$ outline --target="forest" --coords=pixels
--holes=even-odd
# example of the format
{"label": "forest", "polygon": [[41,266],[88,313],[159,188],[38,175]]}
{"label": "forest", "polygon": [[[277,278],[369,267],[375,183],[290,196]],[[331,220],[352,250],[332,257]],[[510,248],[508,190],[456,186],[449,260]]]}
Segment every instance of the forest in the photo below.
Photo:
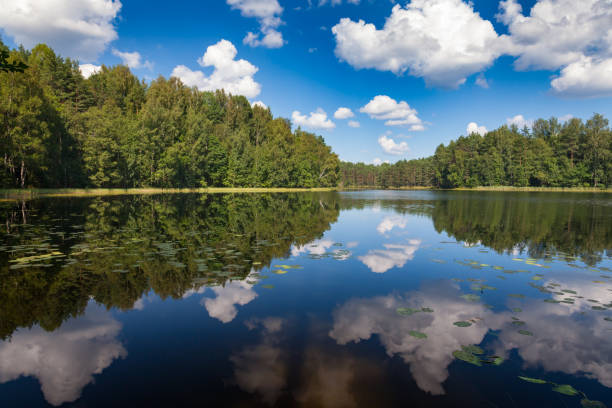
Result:
{"label": "forest", "polygon": [[446,145],[440,144],[432,157],[379,165],[341,162],[341,182],[344,187],[363,186],[390,188],[416,186],[448,188],[487,186],[546,187],[603,187],[612,185],[612,135],[608,120],[599,114],[594,114],[586,123],[576,117],[562,123],[556,118],[535,120],[531,127],[503,126],[484,135],[473,133],[467,136],[462,136]]}
{"label": "forest", "polygon": [[31,50],[19,49],[10,50],[0,41],[2,60],[0,67],[0,151],[2,167],[0,174],[0,188],[125,187],[328,187],[337,185],[339,160],[320,136],[297,129],[293,132],[289,120],[274,117],[269,109],[251,105],[244,96],[228,95],[224,91],[202,92],[185,86],[176,78],[165,79],[161,76],[148,84],[138,79],[127,66],[102,67],[100,71],[85,79],[79,70],[77,61],[59,56],[47,45],[38,45]]}
{"label": "forest", "polygon": [[452,188],[485,186],[548,187],[604,187],[612,185],[612,133],[607,119],[597,113],[585,122],[575,117],[563,122],[555,118],[535,120],[531,127],[504,126],[483,135],[473,133],[439,146],[431,157],[378,165],[342,162],[321,137],[298,128],[293,131],[291,122],[284,118],[274,118],[269,108],[251,105],[244,96],[226,94],[223,90],[203,92],[185,86],[176,78],[159,77],[148,84],[136,77],[127,66],[102,67],[100,71],[85,79],[79,70],[77,62],[57,55],[46,45],[10,50],[0,42],[1,63],[0,68],[0,152],[1,158],[0,188],[160,187],[165,188],[226,187],[369,187],[383,188],[416,187]]}

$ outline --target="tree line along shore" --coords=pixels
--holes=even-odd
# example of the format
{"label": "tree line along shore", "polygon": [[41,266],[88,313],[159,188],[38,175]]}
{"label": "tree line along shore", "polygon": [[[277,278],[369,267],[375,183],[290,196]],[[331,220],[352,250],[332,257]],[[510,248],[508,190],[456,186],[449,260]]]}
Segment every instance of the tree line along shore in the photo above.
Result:
{"label": "tree line along shore", "polygon": [[503,191],[510,189],[558,189],[576,191],[599,191],[612,185],[612,133],[607,119],[598,113],[585,121],[575,118],[562,122],[555,118],[535,120],[531,127],[504,126],[483,135],[473,133],[439,146],[433,156],[381,165],[341,162],[322,137],[293,126],[288,119],[274,117],[270,109],[250,104],[246,97],[227,94],[223,91],[205,92],[187,87],[176,78],[159,77],[148,84],[140,80],[125,66],[101,67],[100,71],[84,79],[76,61],[56,55],[52,49],[42,43],[29,51],[22,47],[10,50],[0,41],[0,50],[7,54],[9,63],[22,67],[22,71],[0,70],[0,151],[1,157],[0,188],[87,189],[158,189],[265,188],[481,188]]}

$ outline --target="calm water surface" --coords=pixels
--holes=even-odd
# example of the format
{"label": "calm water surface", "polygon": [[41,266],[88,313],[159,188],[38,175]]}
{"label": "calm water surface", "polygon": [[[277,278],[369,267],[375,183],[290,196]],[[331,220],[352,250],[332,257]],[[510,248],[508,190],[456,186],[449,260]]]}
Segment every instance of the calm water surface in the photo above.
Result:
{"label": "calm water surface", "polygon": [[612,195],[584,194],[369,191],[340,193],[128,196],[95,198],[55,198],[0,205],[0,407],[70,406],[81,407],[138,406],[217,407],[276,406],[333,407],[612,407]]}

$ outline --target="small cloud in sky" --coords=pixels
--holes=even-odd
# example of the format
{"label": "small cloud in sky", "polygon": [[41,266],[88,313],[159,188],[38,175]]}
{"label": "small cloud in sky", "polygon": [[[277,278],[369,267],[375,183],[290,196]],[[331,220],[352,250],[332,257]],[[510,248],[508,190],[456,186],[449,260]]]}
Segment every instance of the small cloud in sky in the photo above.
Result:
{"label": "small cloud in sky", "polygon": [[132,69],[136,69],[145,68],[152,70],[154,65],[149,61],[143,61],[140,53],[136,51],[132,52],[123,52],[113,48],[112,50],[112,54],[118,57],[122,60],[122,63]]}
{"label": "small cloud in sky", "polygon": [[478,135],[484,136],[487,132],[487,131],[486,127],[482,126],[478,126],[478,124],[474,122],[470,122],[467,126],[466,130],[466,134],[469,135],[473,133],[480,134]]}
{"label": "small cloud in sky", "polygon": [[477,76],[475,83],[482,88],[487,89],[489,88],[489,84],[488,81],[484,75],[482,73]]}
{"label": "small cloud in sky", "polygon": [[379,165],[383,163],[389,163],[389,160],[383,160],[377,157],[372,160],[372,164],[377,165]]}
{"label": "small cloud in sky", "polygon": [[213,72],[209,75],[197,70],[194,71],[184,65],[178,65],[173,70],[171,76],[179,78],[184,84],[191,87],[195,86],[202,91],[211,91],[222,89],[229,93],[237,95],[243,95],[248,98],[254,98],[258,96],[261,90],[261,85],[252,78],[259,69],[247,60],[242,59],[236,60],[237,50],[235,46],[229,41],[222,39],[217,43],[208,47],[204,55],[197,61],[202,67],[214,67]]}
{"label": "small cloud in sky", "polygon": [[253,107],[258,106],[264,109],[268,109],[268,106],[264,103],[263,102],[258,100],[251,103],[251,107]]}
{"label": "small cloud in sky", "polygon": [[354,114],[351,109],[350,109],[346,107],[339,107],[334,114],[334,118],[337,119],[347,119],[355,116],[354,115]]}
{"label": "small cloud in sky", "polygon": [[92,75],[100,71],[102,66],[98,66],[93,64],[82,64],[78,66],[81,73],[85,79],[89,78]]}
{"label": "small cloud in sky", "polygon": [[526,120],[523,115],[520,114],[510,118],[507,118],[506,123],[507,121],[508,126],[516,125],[519,129],[521,129],[526,126],[531,127],[533,123],[533,120]]}
{"label": "small cloud in sky", "polygon": [[423,122],[418,116],[418,112],[410,106],[407,102],[403,101],[398,102],[394,99],[386,95],[377,95],[364,106],[360,108],[360,112],[368,114],[372,119],[381,120],[385,120],[385,125],[390,126],[409,126],[409,130],[420,131],[424,130]]}
{"label": "small cloud in sky", "polygon": [[379,136],[378,142],[381,147],[386,154],[397,155],[401,155],[406,153],[410,150],[408,144],[404,142],[397,143],[391,138],[386,135]]}
{"label": "small cloud in sky", "polygon": [[294,124],[307,128],[316,129],[320,129],[329,130],[335,128],[335,123],[330,120],[327,116],[327,113],[321,108],[317,108],[316,112],[311,112],[309,116],[302,114],[298,111],[293,111],[292,116],[292,120]]}

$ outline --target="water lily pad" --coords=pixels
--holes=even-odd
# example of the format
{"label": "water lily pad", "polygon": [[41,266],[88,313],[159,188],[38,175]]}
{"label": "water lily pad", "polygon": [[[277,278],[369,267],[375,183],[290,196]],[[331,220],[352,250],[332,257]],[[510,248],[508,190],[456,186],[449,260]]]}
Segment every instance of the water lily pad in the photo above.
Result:
{"label": "water lily pad", "polygon": [[468,327],[472,325],[473,324],[467,321],[456,321],[458,322],[454,322],[453,324],[458,327]]}
{"label": "water lily pad", "polygon": [[465,351],[463,350],[457,350],[452,353],[454,357],[458,359],[469,363],[478,366],[482,366],[482,364],[479,358],[473,354]]}
{"label": "water lily pad", "polygon": [[474,284],[472,285],[471,286],[471,290],[477,291],[492,290],[496,290],[497,288],[490,286],[482,284]]}
{"label": "water lily pad", "polygon": [[461,346],[463,351],[478,355],[480,354],[484,354],[484,350],[481,348],[475,345],[469,345],[465,346]]}
{"label": "water lily pad", "polygon": [[431,308],[427,307],[424,307],[420,310],[423,312],[429,313],[433,313],[435,311]]}
{"label": "water lily pad", "polygon": [[533,333],[529,331],[525,330],[519,330],[518,333],[522,335],[531,336],[533,336]]}
{"label": "water lily pad", "polygon": [[464,299],[468,301],[475,302],[480,300],[480,296],[473,294],[465,294],[461,296]]}
{"label": "water lily pad", "polygon": [[570,385],[565,384],[563,385],[554,386],[553,391],[567,395],[572,396],[577,395],[579,392]]}
{"label": "water lily pad", "polygon": [[424,339],[427,338],[427,335],[424,333],[417,331],[412,330],[412,331],[409,332],[409,335],[416,338],[420,339]]}
{"label": "water lily pad", "polygon": [[522,312],[522,309],[517,307],[518,308],[513,308],[512,311],[516,313]]}
{"label": "water lily pad", "polygon": [[605,404],[599,401],[589,400],[585,398],[581,400],[581,406],[584,408],[606,408]]}
{"label": "water lily pad", "polygon": [[413,314],[422,311],[419,309],[417,309],[405,307],[401,307],[396,309],[396,313],[403,316],[409,316]]}
{"label": "water lily pad", "polygon": [[525,322],[524,321],[516,320],[512,322],[512,325],[517,326],[521,326],[525,325]]}
{"label": "water lily pad", "polygon": [[526,377],[522,376],[518,376],[519,379],[532,383],[539,384],[547,384],[548,382],[544,380],[535,378]]}

